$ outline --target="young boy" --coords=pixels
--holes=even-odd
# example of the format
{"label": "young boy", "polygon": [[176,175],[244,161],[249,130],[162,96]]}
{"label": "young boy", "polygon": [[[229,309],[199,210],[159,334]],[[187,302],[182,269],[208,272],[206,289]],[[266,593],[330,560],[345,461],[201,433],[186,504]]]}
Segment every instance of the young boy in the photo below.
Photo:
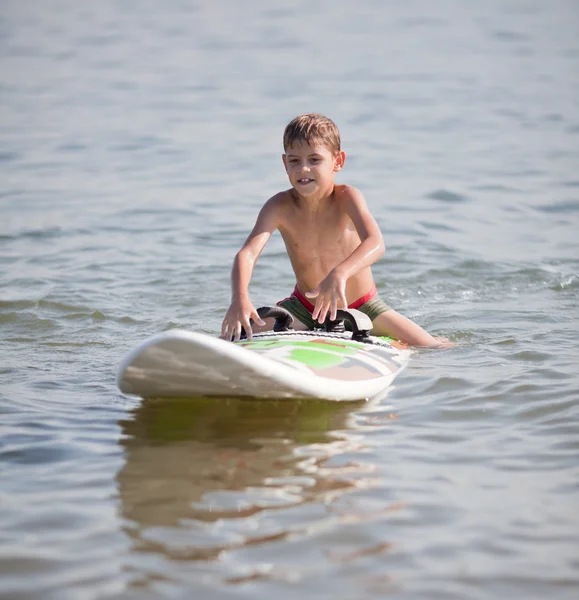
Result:
{"label": "young boy", "polygon": [[221,334],[224,339],[240,339],[242,325],[250,338],[252,331],[249,318],[254,319],[253,332],[272,329],[273,319],[266,323],[258,315],[248,293],[248,287],[255,263],[272,233],[278,228],[282,236],[296,277],[296,285],[291,296],[278,304],[294,314],[294,329],[313,329],[315,320],[322,324],[327,316],[335,320],[337,308],[350,307],[366,313],[373,321],[372,335],[387,335],[411,345],[424,346],[437,346],[439,341],[412,321],[393,310],[378,297],[370,266],[384,253],[385,249],[381,233],[360,191],[353,187],[334,183],[335,174],[343,168],[347,156],[341,149],[340,134],[334,122],[320,114],[303,114],[292,120],[286,127],[283,138],[284,152],[282,159],[292,187],[271,197],[262,208],[252,231],[234,260],[232,272],[232,300],[222,325]]}

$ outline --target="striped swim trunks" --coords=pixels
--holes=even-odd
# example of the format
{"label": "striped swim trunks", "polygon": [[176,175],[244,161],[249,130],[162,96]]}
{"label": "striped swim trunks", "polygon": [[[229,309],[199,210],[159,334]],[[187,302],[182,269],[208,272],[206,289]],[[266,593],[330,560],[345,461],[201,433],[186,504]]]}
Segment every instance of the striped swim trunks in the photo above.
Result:
{"label": "striped swim trunks", "polygon": [[[319,326],[318,322],[313,320],[311,316],[315,307],[300,291],[296,285],[290,297],[284,299],[276,304],[286,309],[296,318],[310,329],[313,329]],[[369,292],[348,306],[348,308],[356,309],[366,314],[373,321],[381,314],[391,309],[391,307],[381,300],[377,293],[378,292],[374,283]]]}

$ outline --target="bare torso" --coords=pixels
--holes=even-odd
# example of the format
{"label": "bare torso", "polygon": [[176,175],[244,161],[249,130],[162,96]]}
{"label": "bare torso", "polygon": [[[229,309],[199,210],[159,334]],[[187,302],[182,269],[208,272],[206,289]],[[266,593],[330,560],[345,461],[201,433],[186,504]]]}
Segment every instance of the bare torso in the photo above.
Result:
{"label": "bare torso", "polygon": [[[344,192],[345,186],[335,186],[335,192],[314,210],[301,199],[291,189],[279,195],[281,221],[278,227],[284,241],[296,278],[299,290],[303,293],[314,290],[335,266],[343,262],[359,245],[361,240],[354,224],[345,209],[340,197]],[[348,279],[346,286],[346,298],[349,304],[368,293],[373,284],[372,270],[368,267]]]}
{"label": "bare torso", "polygon": [[[248,288],[254,266],[269,237],[277,228],[282,235],[296,278],[298,288],[315,302],[312,317],[322,323],[344,303],[351,304],[369,292],[374,284],[370,266],[384,253],[384,243],[378,226],[370,213],[360,192],[353,187],[333,184],[333,173],[341,169],[345,155],[342,151],[329,168],[318,155],[328,151],[321,148],[307,165],[300,161],[304,157],[291,155],[289,163],[283,158],[293,189],[276,194],[265,203],[247,240],[234,259],[232,271],[232,302],[223,320],[222,338],[240,340],[242,328],[247,332],[270,329],[273,325],[262,320],[249,297]],[[392,310],[385,310],[374,318],[372,333],[376,335],[389,335],[408,344],[427,346],[435,345],[438,341],[412,321]]]}

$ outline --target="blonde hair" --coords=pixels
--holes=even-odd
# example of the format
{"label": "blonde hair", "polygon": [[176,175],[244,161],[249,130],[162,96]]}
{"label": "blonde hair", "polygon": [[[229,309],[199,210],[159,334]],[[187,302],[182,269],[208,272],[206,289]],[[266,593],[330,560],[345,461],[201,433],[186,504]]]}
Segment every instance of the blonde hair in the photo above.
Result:
{"label": "blonde hair", "polygon": [[305,142],[310,145],[321,144],[334,154],[337,154],[341,148],[340,134],[337,126],[332,120],[320,114],[312,113],[308,113],[297,116],[286,126],[283,137],[284,153],[297,142]]}

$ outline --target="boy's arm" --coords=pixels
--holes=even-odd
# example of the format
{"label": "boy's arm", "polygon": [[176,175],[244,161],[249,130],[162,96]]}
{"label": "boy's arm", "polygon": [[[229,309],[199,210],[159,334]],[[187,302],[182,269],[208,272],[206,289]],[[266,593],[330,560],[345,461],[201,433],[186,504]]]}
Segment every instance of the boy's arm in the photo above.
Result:
{"label": "boy's arm", "polygon": [[265,203],[260,212],[253,228],[243,246],[235,256],[231,274],[231,284],[232,288],[231,303],[222,323],[221,337],[228,340],[239,340],[241,335],[241,327],[245,329],[248,338],[251,338],[251,331],[250,318],[260,325],[265,324],[258,315],[256,310],[249,297],[248,288],[254,266],[266,243],[273,232],[278,227],[280,207],[279,197],[275,196]]}
{"label": "boy's arm", "polygon": [[335,319],[339,301],[346,308],[345,286],[348,279],[374,263],[385,251],[382,235],[376,222],[369,210],[361,192],[355,188],[347,186],[340,193],[345,195],[338,200],[344,203],[348,215],[354,224],[359,235],[361,242],[353,252],[343,261],[333,269],[314,291],[305,295],[317,299],[312,317],[323,322],[329,313],[331,320]]}
{"label": "boy's arm", "polygon": [[343,192],[346,196],[345,201],[346,209],[356,228],[361,240],[360,244],[349,257],[344,260],[341,264],[334,268],[334,271],[338,270],[339,274],[347,279],[373,264],[385,252],[385,248],[381,232],[374,218],[368,208],[365,199],[360,191],[352,187],[347,187]]}

